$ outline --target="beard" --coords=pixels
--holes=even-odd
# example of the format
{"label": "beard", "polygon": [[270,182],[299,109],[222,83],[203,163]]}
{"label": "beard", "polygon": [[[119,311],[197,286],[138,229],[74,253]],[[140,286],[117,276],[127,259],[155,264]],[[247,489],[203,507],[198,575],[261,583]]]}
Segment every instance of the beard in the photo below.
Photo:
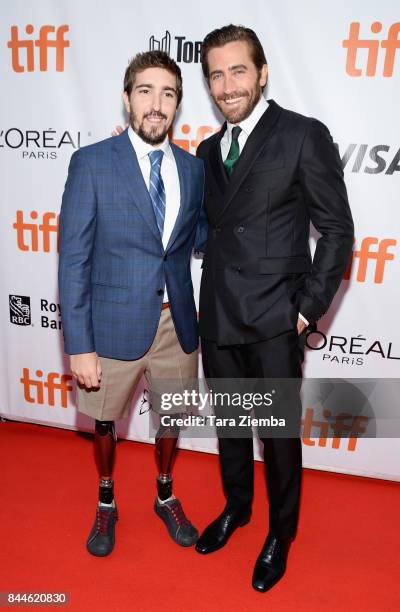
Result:
{"label": "beard", "polygon": [[[248,118],[259,101],[263,91],[259,85],[258,89],[248,90],[238,90],[226,95],[222,95],[217,98],[213,98],[215,103],[227,121],[232,124],[236,124]],[[239,96],[246,97],[247,99],[245,106],[241,108],[229,110],[226,105],[222,108],[221,102],[239,97]]]}
{"label": "beard", "polygon": [[164,140],[168,132],[169,126],[164,125],[156,126],[152,126],[148,128],[145,128],[144,123],[145,118],[149,116],[153,116],[160,117],[166,120],[167,116],[160,112],[153,111],[144,115],[140,124],[136,128],[137,120],[136,116],[131,110],[130,115],[130,123],[132,128],[139,136],[142,140],[148,144],[152,145],[156,145],[161,144]]}

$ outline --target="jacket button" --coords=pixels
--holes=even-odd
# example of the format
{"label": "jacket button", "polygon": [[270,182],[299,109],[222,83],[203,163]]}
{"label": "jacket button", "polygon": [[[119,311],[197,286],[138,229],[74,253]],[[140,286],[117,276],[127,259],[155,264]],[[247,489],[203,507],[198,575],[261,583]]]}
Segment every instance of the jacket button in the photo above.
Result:
{"label": "jacket button", "polygon": [[237,266],[236,271],[239,275],[240,274],[242,270],[239,266],[238,268]]}
{"label": "jacket button", "polygon": [[163,289],[159,289],[158,291],[157,289],[157,295],[158,295],[160,296],[164,294],[164,290]]}
{"label": "jacket button", "polygon": [[247,187],[245,190],[245,192],[250,193],[251,193],[255,190],[251,187]]}
{"label": "jacket button", "polygon": [[239,233],[243,233],[245,229],[243,226],[239,226],[237,229],[238,234]]}
{"label": "jacket button", "polygon": [[166,253],[163,257],[163,260],[166,261],[168,257]]}

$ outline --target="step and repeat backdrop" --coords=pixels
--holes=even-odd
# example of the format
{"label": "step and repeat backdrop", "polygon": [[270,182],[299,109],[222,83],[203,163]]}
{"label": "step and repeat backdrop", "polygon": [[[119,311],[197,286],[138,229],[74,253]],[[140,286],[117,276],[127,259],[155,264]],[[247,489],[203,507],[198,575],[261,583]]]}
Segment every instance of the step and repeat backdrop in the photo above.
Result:
{"label": "step and repeat backdrop", "polygon": [[[71,154],[78,148],[108,137],[117,124],[126,124],[122,101],[123,74],[130,58],[139,51],[164,49],[177,61],[183,73],[184,97],[172,133],[174,142],[194,154],[199,143],[219,129],[223,119],[214,111],[200,68],[201,40],[210,30],[230,22],[247,25],[257,31],[267,54],[270,76],[267,95],[285,107],[326,122],[339,149],[355,223],[354,250],[339,291],[327,316],[319,322],[318,331],[308,335],[304,376],[310,384],[305,384],[303,432],[304,464],[309,467],[400,480],[399,403],[400,334],[399,329],[400,138],[398,116],[400,105],[400,17],[395,0],[378,3],[368,0],[328,3],[311,0],[300,4],[292,0],[243,2],[239,0],[195,3],[190,1],[139,3],[126,0],[40,0],[11,0],[2,3],[0,26],[0,118],[1,194],[1,325],[0,414],[6,418],[74,429],[92,430],[92,422],[76,412],[73,382],[63,350],[62,327],[57,289],[58,221],[61,199]],[[149,396],[143,383],[135,398],[131,418],[117,424],[120,437],[148,441]],[[216,453],[216,438],[183,438],[181,447]],[[201,278],[200,260],[193,257],[192,268],[196,296]],[[371,435],[357,437],[369,424]],[[312,249],[319,235],[312,233]],[[350,432],[347,437],[337,434],[337,430]]]}

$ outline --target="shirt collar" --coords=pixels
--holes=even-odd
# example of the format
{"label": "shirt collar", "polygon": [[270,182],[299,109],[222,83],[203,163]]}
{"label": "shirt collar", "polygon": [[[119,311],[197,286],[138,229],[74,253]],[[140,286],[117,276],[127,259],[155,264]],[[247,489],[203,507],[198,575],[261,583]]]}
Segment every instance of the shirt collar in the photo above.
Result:
{"label": "shirt collar", "polygon": [[249,116],[241,122],[237,124],[232,124],[227,121],[227,129],[230,139],[233,127],[237,125],[241,128],[246,135],[248,137],[268,107],[268,103],[262,94],[260,99]]}
{"label": "shirt collar", "polygon": [[138,159],[144,159],[151,152],[157,149],[163,151],[164,155],[170,158],[173,158],[173,153],[171,148],[169,142],[168,136],[166,136],[163,142],[159,146],[155,147],[143,141],[141,137],[129,126],[128,129],[128,134],[133,147],[136,153]]}

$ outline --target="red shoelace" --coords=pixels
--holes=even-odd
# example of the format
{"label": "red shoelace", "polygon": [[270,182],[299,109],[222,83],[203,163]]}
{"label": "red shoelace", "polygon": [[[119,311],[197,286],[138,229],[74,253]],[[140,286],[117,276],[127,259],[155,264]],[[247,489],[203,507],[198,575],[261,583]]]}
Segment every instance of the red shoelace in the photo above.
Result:
{"label": "red shoelace", "polygon": [[179,527],[190,523],[184,513],[183,509],[179,500],[173,500],[172,504],[168,504],[168,506],[173,516],[175,521]]}
{"label": "red shoelace", "polygon": [[99,507],[97,509],[97,530],[100,535],[108,535],[108,528],[110,521],[116,518],[116,509],[109,510],[105,508]]}

